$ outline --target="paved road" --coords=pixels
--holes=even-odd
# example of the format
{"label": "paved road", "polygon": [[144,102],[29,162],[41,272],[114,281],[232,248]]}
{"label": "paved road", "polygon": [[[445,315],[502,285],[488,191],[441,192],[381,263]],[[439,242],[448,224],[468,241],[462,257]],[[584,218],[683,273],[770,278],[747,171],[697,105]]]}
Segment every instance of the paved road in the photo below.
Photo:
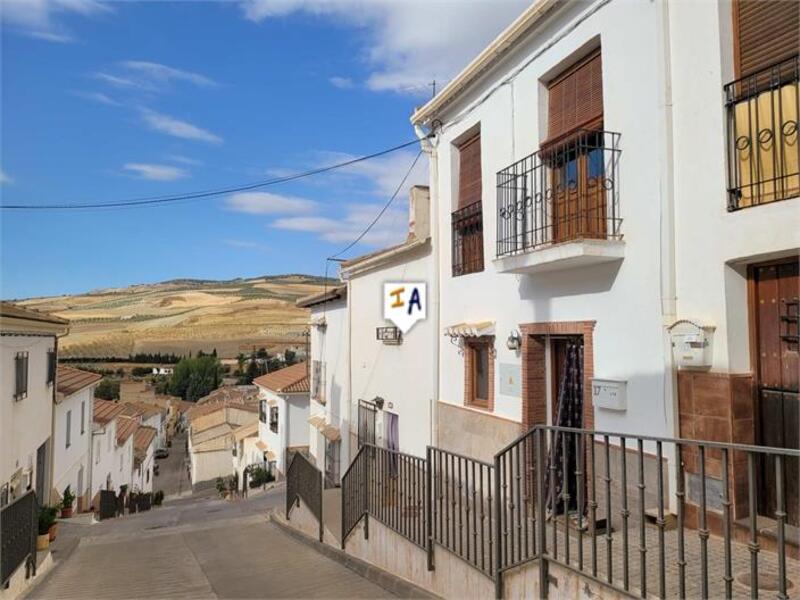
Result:
{"label": "paved road", "polygon": [[163,508],[83,527],[79,545],[29,594],[29,598],[257,598],[389,598],[389,593],[289,536],[267,520],[265,514],[269,507],[283,506],[285,489],[280,486],[272,490],[237,502],[222,501],[206,493],[165,503]]}
{"label": "paved road", "polygon": [[159,465],[159,475],[154,477],[154,490],[162,490],[167,497],[190,492],[191,488],[185,464],[186,455],[185,448],[187,434],[184,432],[178,434],[173,438],[169,456],[163,459],[157,459],[156,463]]}

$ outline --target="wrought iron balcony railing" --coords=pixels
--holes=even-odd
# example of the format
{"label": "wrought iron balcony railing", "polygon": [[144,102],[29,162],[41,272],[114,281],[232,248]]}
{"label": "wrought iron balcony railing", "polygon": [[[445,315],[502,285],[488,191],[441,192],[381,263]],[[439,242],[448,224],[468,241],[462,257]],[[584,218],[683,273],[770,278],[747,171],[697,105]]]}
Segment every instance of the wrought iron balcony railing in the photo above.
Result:
{"label": "wrought iron balcony railing", "polygon": [[594,130],[582,130],[559,143],[550,145],[500,171],[497,176],[497,257],[503,257],[557,243],[586,239],[621,239],[618,191],[619,133]]}
{"label": "wrought iron balcony railing", "polygon": [[795,56],[724,86],[727,114],[728,210],[733,211],[743,208],[800,196],[800,145],[798,141],[798,115],[800,111],[800,56]]}

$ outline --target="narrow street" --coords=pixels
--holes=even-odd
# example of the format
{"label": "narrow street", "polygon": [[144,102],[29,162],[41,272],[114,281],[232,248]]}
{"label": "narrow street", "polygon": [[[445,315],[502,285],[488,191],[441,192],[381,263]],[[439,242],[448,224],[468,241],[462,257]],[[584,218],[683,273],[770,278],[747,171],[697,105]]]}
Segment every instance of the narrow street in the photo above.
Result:
{"label": "narrow street", "polygon": [[289,536],[266,519],[268,509],[283,506],[285,487],[281,486],[235,502],[219,500],[210,491],[167,502],[161,508],[92,525],[62,523],[62,535],[80,537],[77,546],[64,558],[57,558],[57,567],[26,597],[31,598],[304,598],[321,597],[374,598],[391,596],[388,592]]}

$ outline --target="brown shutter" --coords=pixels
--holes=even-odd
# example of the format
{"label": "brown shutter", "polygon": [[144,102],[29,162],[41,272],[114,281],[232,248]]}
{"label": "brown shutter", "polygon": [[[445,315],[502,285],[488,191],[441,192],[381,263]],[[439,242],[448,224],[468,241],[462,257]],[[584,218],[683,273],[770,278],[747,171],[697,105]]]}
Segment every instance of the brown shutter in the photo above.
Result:
{"label": "brown shutter", "polygon": [[588,128],[600,126],[603,113],[602,84],[602,66],[600,50],[585,58],[552,81],[548,87],[548,141],[552,140],[580,128]]}
{"label": "brown shutter", "polygon": [[744,77],[776,63],[800,53],[800,4],[794,0],[736,0],[733,7],[735,46],[735,53],[737,76]]}
{"label": "brown shutter", "polygon": [[459,148],[460,161],[459,174],[459,183],[458,208],[462,208],[482,200],[481,160],[481,152],[480,133],[479,133],[463,143]]}

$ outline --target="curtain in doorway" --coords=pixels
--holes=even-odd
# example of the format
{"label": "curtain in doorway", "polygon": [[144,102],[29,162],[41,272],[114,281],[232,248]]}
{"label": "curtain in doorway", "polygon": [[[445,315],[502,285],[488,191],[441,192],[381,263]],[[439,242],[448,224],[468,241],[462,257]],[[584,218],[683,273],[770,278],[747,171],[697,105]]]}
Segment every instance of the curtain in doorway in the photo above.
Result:
{"label": "curtain in doorway", "polygon": [[[553,515],[580,508],[581,514],[584,507],[577,507],[576,453],[575,448],[577,437],[573,434],[563,434],[555,432],[549,448],[547,466],[547,507]],[[561,427],[582,428],[583,396],[583,341],[579,337],[567,343],[565,362],[557,392],[558,394],[554,424]],[[562,497],[565,478],[569,497],[569,505],[565,508]],[[563,472],[566,461],[567,473]],[[553,477],[548,476],[552,473]]]}

